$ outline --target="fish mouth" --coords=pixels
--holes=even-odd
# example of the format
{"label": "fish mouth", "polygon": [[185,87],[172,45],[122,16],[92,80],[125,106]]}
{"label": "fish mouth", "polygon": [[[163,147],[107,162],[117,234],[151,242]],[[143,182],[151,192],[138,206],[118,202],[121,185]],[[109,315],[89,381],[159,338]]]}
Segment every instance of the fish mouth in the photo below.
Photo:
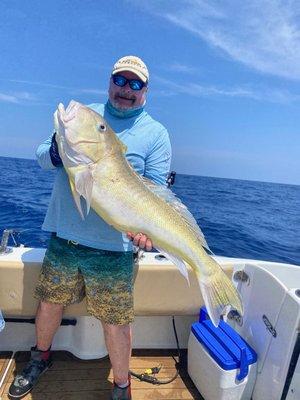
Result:
{"label": "fish mouth", "polygon": [[80,139],[76,140],[76,138],[72,139],[72,134],[68,129],[64,129],[64,131],[62,135],[61,136],[67,145],[76,148],[77,145],[84,144],[97,144],[100,142],[96,140]]}
{"label": "fish mouth", "polygon": [[83,143],[86,144],[86,143],[91,144],[98,144],[99,142],[100,141],[84,140],[72,141],[71,139],[67,137],[67,133],[65,136],[65,137],[68,144],[74,146],[74,147],[78,145]]}

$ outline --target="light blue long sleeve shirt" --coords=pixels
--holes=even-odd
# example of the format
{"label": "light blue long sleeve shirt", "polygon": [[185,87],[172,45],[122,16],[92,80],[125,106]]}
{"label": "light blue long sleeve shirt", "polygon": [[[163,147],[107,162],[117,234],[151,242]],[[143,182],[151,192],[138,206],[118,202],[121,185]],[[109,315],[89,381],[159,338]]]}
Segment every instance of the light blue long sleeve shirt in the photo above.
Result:
{"label": "light blue long sleeve shirt", "polygon": [[[82,220],[76,207],[70,188],[68,177],[63,167],[56,167],[52,164],[49,152],[51,141],[51,137],[38,147],[36,154],[39,165],[44,169],[56,169],[56,175],[48,209],[42,226],[43,230],[56,233],[59,237],[77,242],[83,245],[99,249],[114,251],[132,251],[132,244],[127,238],[125,233],[122,234],[109,225],[91,209],[88,215]],[[125,118],[117,115],[105,104],[92,104],[88,106],[103,116],[120,139],[127,147],[126,157],[136,171],[140,174],[159,184],[165,184],[170,167],[171,155],[171,147],[168,133],[165,127],[154,119],[143,109],[136,115]],[[85,208],[85,201],[81,198],[83,211]]]}

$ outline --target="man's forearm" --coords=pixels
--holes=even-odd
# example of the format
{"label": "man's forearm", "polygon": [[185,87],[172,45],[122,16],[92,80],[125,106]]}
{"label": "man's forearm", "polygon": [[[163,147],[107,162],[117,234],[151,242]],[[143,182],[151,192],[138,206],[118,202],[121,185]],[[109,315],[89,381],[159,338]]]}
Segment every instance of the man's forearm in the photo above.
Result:
{"label": "man's forearm", "polygon": [[56,166],[53,162],[52,158],[50,154],[50,150],[52,145],[53,137],[53,135],[52,135],[46,140],[37,148],[36,153],[36,157],[39,164],[42,169],[48,170],[56,168],[58,166],[58,161],[57,159]]}

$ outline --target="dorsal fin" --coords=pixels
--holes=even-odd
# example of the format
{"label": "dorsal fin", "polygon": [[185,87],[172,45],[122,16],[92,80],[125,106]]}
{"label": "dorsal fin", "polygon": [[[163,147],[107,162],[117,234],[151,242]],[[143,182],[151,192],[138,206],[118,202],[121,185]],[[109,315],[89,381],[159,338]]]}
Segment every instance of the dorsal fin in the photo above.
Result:
{"label": "dorsal fin", "polygon": [[184,204],[176,196],[172,191],[163,185],[159,185],[144,177],[139,175],[136,172],[136,176],[144,183],[147,188],[170,204],[175,211],[181,216],[198,238],[201,245],[207,250],[211,253],[212,252],[207,243],[203,233],[197,223],[195,219]]}

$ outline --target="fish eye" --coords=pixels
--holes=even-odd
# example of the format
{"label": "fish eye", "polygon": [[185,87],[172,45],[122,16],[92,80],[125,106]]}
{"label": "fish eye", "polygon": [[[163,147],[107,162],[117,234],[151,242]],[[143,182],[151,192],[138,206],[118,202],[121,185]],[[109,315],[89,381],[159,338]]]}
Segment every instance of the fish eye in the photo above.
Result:
{"label": "fish eye", "polygon": [[104,124],[100,124],[99,127],[99,131],[104,132],[105,132],[107,128]]}

